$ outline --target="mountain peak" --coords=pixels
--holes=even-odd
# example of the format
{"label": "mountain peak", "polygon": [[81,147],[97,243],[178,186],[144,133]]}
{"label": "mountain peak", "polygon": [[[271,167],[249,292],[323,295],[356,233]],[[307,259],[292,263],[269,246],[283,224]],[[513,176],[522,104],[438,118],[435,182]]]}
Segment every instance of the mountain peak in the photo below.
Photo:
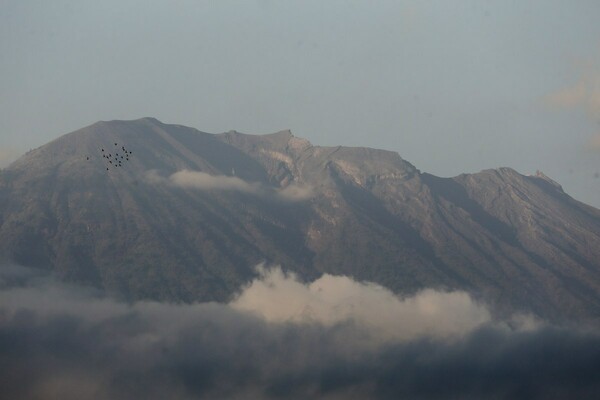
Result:
{"label": "mountain peak", "polygon": [[159,124],[164,124],[163,122],[154,117],[146,116],[147,117],[136,118],[138,119],[122,120],[118,119],[105,121],[100,121],[98,122],[111,123],[130,123],[147,122]]}
{"label": "mountain peak", "polygon": [[537,170],[535,174],[529,176],[531,176],[540,179],[546,182],[561,192],[565,192],[564,191],[561,185],[557,182],[552,179],[539,170]]}
{"label": "mountain peak", "polygon": [[138,119],[138,121],[147,121],[151,122],[158,123],[162,124],[162,122],[158,120],[159,119],[152,117],[150,117],[146,116],[148,117],[143,117]]}
{"label": "mountain peak", "polygon": [[285,129],[280,131],[264,135],[262,136],[277,136],[288,137],[292,137],[294,136],[291,131],[290,129]]}

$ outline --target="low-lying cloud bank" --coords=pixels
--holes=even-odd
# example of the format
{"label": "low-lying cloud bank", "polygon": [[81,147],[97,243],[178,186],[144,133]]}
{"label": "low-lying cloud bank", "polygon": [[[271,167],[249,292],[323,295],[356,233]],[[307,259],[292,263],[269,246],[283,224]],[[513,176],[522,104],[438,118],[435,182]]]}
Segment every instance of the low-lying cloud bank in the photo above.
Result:
{"label": "low-lying cloud bank", "polygon": [[354,330],[361,331],[360,343],[355,343],[359,348],[368,343],[377,345],[426,337],[451,339],[462,336],[491,321],[490,313],[484,306],[477,304],[464,292],[437,292],[433,290],[425,290],[412,297],[401,299],[382,286],[372,283],[361,283],[344,276],[325,275],[311,283],[303,284],[292,274],[285,274],[279,269],[267,269],[259,267],[260,277],[247,286],[230,306],[237,310],[250,312],[269,322],[282,323],[290,322],[300,324],[312,323],[331,328],[337,325],[352,324]]}
{"label": "low-lying cloud bank", "polygon": [[348,278],[327,275],[307,285],[277,269],[261,269],[261,276],[244,288],[230,304],[211,303],[180,305],[145,302],[125,304],[88,289],[66,285],[27,269],[0,267],[0,393],[6,398],[35,399],[189,399],[204,398],[259,399],[263,398],[382,399],[504,398],[522,399],[594,398],[600,390],[600,336],[597,332],[529,324],[520,325],[493,320],[485,307],[473,301],[467,294],[426,291],[402,300],[380,286],[356,282]]}
{"label": "low-lying cloud bank", "polygon": [[274,188],[255,182],[247,182],[235,176],[213,175],[199,171],[181,170],[167,177],[163,177],[156,171],[150,171],[145,175],[148,181],[155,184],[171,185],[177,187],[201,190],[235,191],[264,197],[268,197],[291,202],[309,200],[313,194],[310,187],[295,184],[291,184],[283,188]]}

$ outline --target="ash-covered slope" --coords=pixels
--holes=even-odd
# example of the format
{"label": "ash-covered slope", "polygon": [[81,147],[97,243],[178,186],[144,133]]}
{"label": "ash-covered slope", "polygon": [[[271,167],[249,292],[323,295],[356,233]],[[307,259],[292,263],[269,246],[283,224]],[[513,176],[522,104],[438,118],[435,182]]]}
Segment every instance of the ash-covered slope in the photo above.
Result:
{"label": "ash-covered slope", "polygon": [[[156,182],[155,175],[167,176],[181,170],[203,171],[212,175],[229,175],[234,168],[241,179],[254,182],[268,182],[268,175],[257,162],[233,147],[225,144],[212,135],[176,125],[164,125],[152,118],[128,122],[120,121],[100,122],[62,137],[25,155],[3,172],[0,180],[1,204],[0,251],[6,261],[56,270],[64,279],[89,283],[132,297],[191,301],[226,298],[251,276],[253,265],[264,260],[278,260],[300,270],[311,263],[299,233],[306,207],[294,205],[294,212],[288,212],[287,204],[268,202],[251,194],[237,191],[187,190],[167,182]],[[130,161],[119,168],[106,169],[106,161],[101,150],[111,151],[122,146],[132,151]],[[282,232],[287,232],[287,242],[282,241]]]}
{"label": "ash-covered slope", "polygon": [[[532,311],[546,318],[600,318],[600,211],[571,199],[546,176],[524,176],[506,168],[445,179],[422,173],[394,152],[362,148],[316,147],[286,131],[260,137],[233,132],[215,135],[147,118],[141,120],[101,122],[64,136],[22,157],[0,174],[0,253],[6,261],[55,270],[64,279],[86,282],[129,297],[168,300],[224,300],[253,275],[253,266],[262,261],[280,264],[307,279],[327,272],[380,283],[404,294],[428,287],[469,290],[495,304],[499,312]],[[115,143],[132,151],[130,162],[107,171],[101,149],[113,148]]]}

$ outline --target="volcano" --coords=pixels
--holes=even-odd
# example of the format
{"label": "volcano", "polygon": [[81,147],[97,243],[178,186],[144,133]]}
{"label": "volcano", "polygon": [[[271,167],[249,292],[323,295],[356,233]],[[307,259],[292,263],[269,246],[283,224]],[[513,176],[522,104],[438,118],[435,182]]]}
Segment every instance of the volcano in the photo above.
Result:
{"label": "volcano", "polygon": [[[493,305],[496,313],[530,312],[550,320],[600,318],[600,211],[571,198],[558,184],[540,172],[527,176],[508,168],[492,169],[445,179],[422,172],[394,152],[367,148],[319,147],[286,131],[263,135],[249,135],[233,131],[214,135],[179,125],[164,124],[150,117],[137,120],[100,122],[65,135],[24,155],[0,173],[0,256],[4,264],[11,263],[48,270],[64,280],[91,285],[126,298],[184,302],[227,300],[256,274],[254,267],[260,263],[275,264],[307,281],[326,273],[351,276],[357,280],[376,282],[404,296],[426,288],[467,291]],[[116,165],[106,164],[108,151]]]}

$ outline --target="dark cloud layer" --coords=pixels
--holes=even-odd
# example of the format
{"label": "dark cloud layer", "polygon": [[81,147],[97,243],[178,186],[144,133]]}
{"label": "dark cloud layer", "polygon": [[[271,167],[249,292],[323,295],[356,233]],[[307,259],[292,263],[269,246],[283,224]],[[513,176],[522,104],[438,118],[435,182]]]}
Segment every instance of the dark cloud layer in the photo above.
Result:
{"label": "dark cloud layer", "polygon": [[368,332],[350,319],[329,324],[319,322],[273,321],[229,305],[212,303],[185,305],[150,303],[125,304],[92,292],[62,284],[26,271],[14,269],[0,280],[0,397],[15,399],[143,399],[250,398],[395,399],[496,398],[529,399],[600,398],[600,334],[590,330],[541,325],[533,329],[511,329],[505,323],[487,322],[452,338],[441,338],[424,335],[408,340],[386,340],[375,346],[355,346]]}

